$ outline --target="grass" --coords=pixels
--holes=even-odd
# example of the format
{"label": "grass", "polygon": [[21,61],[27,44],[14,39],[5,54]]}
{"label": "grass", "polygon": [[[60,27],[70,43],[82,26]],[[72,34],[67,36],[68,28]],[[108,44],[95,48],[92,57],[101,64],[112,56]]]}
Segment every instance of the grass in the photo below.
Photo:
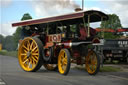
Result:
{"label": "grass", "polygon": [[17,57],[17,51],[13,51],[1,50],[0,53],[0,55],[4,55],[9,56]]}
{"label": "grass", "polygon": [[112,66],[105,66],[100,68],[100,72],[117,72],[121,71],[121,68]]}
{"label": "grass", "polygon": [[[112,66],[103,66],[105,67],[100,67],[100,72],[120,72],[121,70],[121,68]],[[81,70],[85,70],[85,67],[83,66],[77,66],[74,68]]]}
{"label": "grass", "polygon": [[117,60],[113,60],[113,62],[111,62],[108,60],[107,60],[103,63],[108,64],[118,64],[120,62]]}

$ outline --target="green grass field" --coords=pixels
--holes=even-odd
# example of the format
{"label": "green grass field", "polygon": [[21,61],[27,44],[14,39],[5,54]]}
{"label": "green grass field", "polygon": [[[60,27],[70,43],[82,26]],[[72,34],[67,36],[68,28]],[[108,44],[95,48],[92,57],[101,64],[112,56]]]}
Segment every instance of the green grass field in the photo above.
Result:
{"label": "green grass field", "polygon": [[0,55],[4,55],[9,56],[17,57],[17,51],[13,51],[1,50],[0,53]]}

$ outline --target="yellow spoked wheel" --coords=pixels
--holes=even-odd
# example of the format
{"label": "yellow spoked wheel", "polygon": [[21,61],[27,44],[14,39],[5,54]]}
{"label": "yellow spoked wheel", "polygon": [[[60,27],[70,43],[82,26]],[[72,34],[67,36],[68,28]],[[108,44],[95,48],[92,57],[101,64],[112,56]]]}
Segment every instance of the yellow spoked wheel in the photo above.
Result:
{"label": "yellow spoked wheel", "polygon": [[44,67],[48,70],[53,71],[57,70],[57,64],[44,64]]}
{"label": "yellow spoked wheel", "polygon": [[43,46],[41,42],[38,38],[34,38],[28,37],[24,39],[20,45],[18,52],[18,55],[19,63],[23,70],[28,71],[32,71],[30,72],[37,71],[42,65],[42,61],[43,61],[41,56],[42,54],[42,50]]}
{"label": "yellow spoked wheel", "polygon": [[70,69],[70,54],[68,50],[66,49],[62,49],[59,54],[58,59],[58,69],[60,74],[67,75]]}
{"label": "yellow spoked wheel", "polygon": [[86,65],[85,66],[87,71],[90,75],[94,75],[99,71],[100,67],[100,59],[98,55],[92,50],[91,49],[88,53],[88,54],[85,58],[85,63]]}

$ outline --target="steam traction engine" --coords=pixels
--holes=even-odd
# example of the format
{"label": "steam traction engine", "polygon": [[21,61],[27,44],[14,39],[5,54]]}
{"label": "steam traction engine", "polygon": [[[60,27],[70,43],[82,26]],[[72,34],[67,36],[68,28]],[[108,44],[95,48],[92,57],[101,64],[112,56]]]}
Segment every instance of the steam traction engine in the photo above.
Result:
{"label": "steam traction engine", "polygon": [[[33,20],[29,20],[21,22],[13,23],[12,26],[22,26],[29,27],[32,32],[32,35],[23,39],[19,47],[18,54],[19,63],[22,69],[29,72],[31,71],[32,72],[37,71],[43,65],[48,70],[53,70],[58,69],[60,74],[67,75],[70,69],[71,62],[75,62],[77,65],[81,65],[85,64],[86,69],[88,73],[92,75],[96,74],[99,70],[100,66],[100,59],[96,52],[93,49],[93,44],[100,43],[99,38],[96,38],[96,34],[94,30],[90,28],[90,22],[95,22],[108,19],[108,16],[105,14],[99,11],[90,10],[90,11],[77,12],[77,13],[70,14],[52,17],[48,18]],[[76,25],[76,32],[72,32],[68,29],[70,29],[72,25]],[[88,26],[87,28],[86,26],[86,22]]]}

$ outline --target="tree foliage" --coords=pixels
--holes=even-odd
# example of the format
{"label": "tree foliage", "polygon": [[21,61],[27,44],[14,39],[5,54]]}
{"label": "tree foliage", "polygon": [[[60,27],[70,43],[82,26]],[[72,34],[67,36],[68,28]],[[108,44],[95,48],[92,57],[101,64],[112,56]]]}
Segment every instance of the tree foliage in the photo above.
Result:
{"label": "tree foliage", "polygon": [[5,40],[4,36],[0,34],[0,44],[2,44],[2,48],[5,48],[3,44],[4,44],[4,40]]}
{"label": "tree foliage", "polygon": [[9,51],[11,51],[16,50],[14,45],[15,45],[13,38],[13,36],[6,36],[4,41],[4,45],[3,43],[5,49]]}
{"label": "tree foliage", "polygon": [[[17,28],[14,34],[13,35],[15,46],[16,48],[18,45],[18,43],[21,38],[21,33],[22,27],[17,27]],[[21,21],[25,20],[32,19],[31,15],[29,13],[25,13],[21,19]]]}
{"label": "tree foliage", "polygon": [[4,42],[4,36],[0,34],[0,43],[3,44]]}
{"label": "tree foliage", "polygon": [[118,35],[114,35],[113,33],[104,33],[104,38],[107,39],[117,39],[121,36]]}
{"label": "tree foliage", "polygon": [[[9,51],[12,51],[17,49],[18,43],[21,37],[21,31],[22,27],[17,27],[15,32],[12,36],[8,36],[4,37],[5,36],[0,35],[0,43],[2,44],[2,48]],[[25,20],[32,19],[32,18],[29,13],[25,13],[21,19],[21,21]]]}
{"label": "tree foliage", "polygon": [[101,26],[101,28],[105,28],[114,29],[114,30],[122,27],[119,17],[115,14],[109,14],[108,17],[109,15],[109,20],[105,21],[102,21]]}
{"label": "tree foliage", "polygon": [[17,27],[17,28],[14,34],[13,33],[13,37],[15,45],[14,44],[15,50],[17,48],[19,40],[20,40],[21,36],[21,31],[22,27]]}
{"label": "tree foliage", "polygon": [[21,19],[21,21],[25,20],[32,19],[32,18],[29,13],[25,13]]}

